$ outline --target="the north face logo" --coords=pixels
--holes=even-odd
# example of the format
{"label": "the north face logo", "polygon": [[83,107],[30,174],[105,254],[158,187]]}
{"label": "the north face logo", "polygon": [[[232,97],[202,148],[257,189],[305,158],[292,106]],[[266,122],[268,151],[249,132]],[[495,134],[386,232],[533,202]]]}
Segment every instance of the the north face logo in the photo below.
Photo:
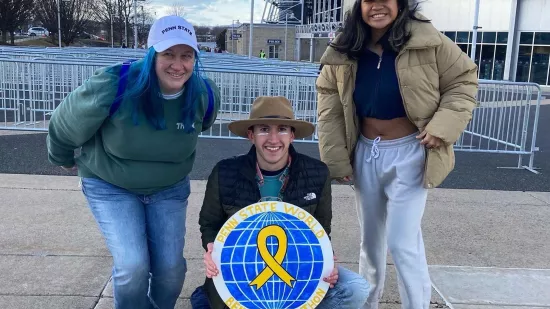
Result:
{"label": "the north face logo", "polygon": [[312,200],[316,198],[316,194],[314,193],[308,193],[304,198],[304,199],[310,201],[308,200]]}

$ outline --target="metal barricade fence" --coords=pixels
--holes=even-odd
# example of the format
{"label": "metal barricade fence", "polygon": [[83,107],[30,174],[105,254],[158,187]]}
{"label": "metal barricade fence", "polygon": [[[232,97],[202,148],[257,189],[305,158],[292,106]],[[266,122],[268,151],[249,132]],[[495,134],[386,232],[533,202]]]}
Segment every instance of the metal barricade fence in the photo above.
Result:
{"label": "metal barricade fence", "polygon": [[[139,49],[135,50],[131,49],[86,47],[68,48],[59,49],[57,48],[37,48],[0,46],[0,58],[16,59],[32,61],[37,60],[47,60],[64,61],[68,63],[87,61],[112,64],[129,59],[140,59],[145,55],[146,50]],[[200,57],[202,65],[206,68],[214,70],[230,70],[236,72],[259,72],[284,73],[289,72],[294,73],[315,74],[318,68],[317,64],[302,62],[283,61],[275,59],[260,59],[253,56],[251,60],[246,56],[231,54],[225,54],[201,52]]]}
{"label": "metal barricade fence", "polygon": [[[479,104],[474,111],[472,119],[464,132],[454,146],[455,151],[486,153],[513,154],[518,156],[518,163],[516,167],[506,167],[504,168],[525,169],[538,174],[534,167],[534,156],[539,149],[536,145],[537,132],[542,92],[538,84],[532,83],[480,80],[477,100]],[[529,156],[529,161],[527,165],[523,164],[524,156]]]}
{"label": "metal barricade fence", "polygon": [[[248,118],[253,101],[259,96],[283,96],[289,99],[293,104],[294,111],[297,118],[317,124],[316,99],[315,82],[316,76],[297,76],[241,73],[216,72],[206,71],[207,75],[217,84],[220,89],[221,101],[220,109],[216,123],[208,130],[201,133],[201,137],[222,138],[237,138],[228,129],[228,124],[232,121]],[[316,142],[313,136],[311,137],[299,140],[305,142]]]}
{"label": "metal barricade fence", "polygon": [[[454,146],[456,151],[484,153],[493,153],[518,155],[518,164],[515,168],[524,168],[536,173],[534,166],[534,157],[537,150],[536,139],[541,100],[541,90],[538,84],[480,80],[478,96],[478,105],[468,126]],[[80,85],[99,68],[112,64],[95,61],[73,61],[65,63],[51,60],[21,60],[0,58],[0,129],[47,131],[48,120],[52,112],[69,93]],[[206,73],[220,87],[222,103],[216,123],[208,130],[200,134],[204,137],[215,138],[238,138],[230,133],[227,127],[228,123],[234,120],[247,118],[252,103],[256,97],[264,95],[278,95],[287,97],[293,104],[297,118],[317,124],[317,100],[315,86],[316,74],[304,73],[259,72],[254,70],[243,72],[213,68],[206,68]],[[299,142],[317,142],[316,134]],[[530,159],[527,165],[523,164],[524,155]]]}
{"label": "metal barricade fence", "polygon": [[81,84],[101,66],[89,65],[76,65],[70,64],[30,62],[23,60],[0,60],[0,129],[43,131],[47,130],[47,123],[52,112],[70,92]]}
{"label": "metal barricade fence", "polygon": [[[71,91],[77,88],[99,68],[110,65],[106,63],[71,62],[64,64],[57,61],[43,60],[36,60],[32,61],[12,59],[8,60],[0,59],[0,129],[24,130],[29,131],[47,131],[48,122],[53,111]],[[247,118],[253,101],[259,96],[285,96],[292,101],[297,118],[315,123],[317,122],[316,109],[315,81],[316,76],[311,74],[289,74],[281,75],[277,73],[248,73],[229,71],[213,71],[205,69],[206,75],[218,85],[222,99],[219,113],[216,123],[208,130],[201,133],[201,137],[222,138],[238,138],[230,133],[227,127],[228,123],[234,120]],[[314,142],[314,137],[302,140]]]}

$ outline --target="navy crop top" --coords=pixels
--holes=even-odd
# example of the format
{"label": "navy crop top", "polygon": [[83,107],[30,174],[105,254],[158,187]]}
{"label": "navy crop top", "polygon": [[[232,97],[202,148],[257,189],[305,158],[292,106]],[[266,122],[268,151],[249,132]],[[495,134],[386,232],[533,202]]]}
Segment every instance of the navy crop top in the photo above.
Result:
{"label": "navy crop top", "polygon": [[381,58],[377,54],[369,50],[364,53],[358,61],[357,75],[353,97],[357,113],[360,118],[369,117],[384,120],[389,120],[407,116],[404,107],[397,76],[395,64],[397,53],[389,49],[385,49]]}

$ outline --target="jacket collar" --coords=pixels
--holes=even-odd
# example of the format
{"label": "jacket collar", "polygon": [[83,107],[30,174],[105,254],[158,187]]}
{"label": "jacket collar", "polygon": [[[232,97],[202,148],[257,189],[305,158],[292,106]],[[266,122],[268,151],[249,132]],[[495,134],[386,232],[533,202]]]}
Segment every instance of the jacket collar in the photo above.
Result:
{"label": "jacket collar", "polygon": [[[439,31],[430,23],[412,20],[408,26],[411,36],[408,42],[403,48],[403,50],[412,49],[422,49],[439,46],[442,42]],[[339,52],[329,46],[326,50],[321,59],[320,62],[325,65],[338,65],[355,64],[356,60],[350,59],[346,55]],[[417,12],[416,17],[426,20],[427,18]]]}
{"label": "jacket collar", "polygon": [[[412,36],[404,47],[404,50],[409,49],[424,49],[439,46],[442,44],[441,33],[435,28],[431,22],[422,22],[413,20],[409,23],[408,28]],[[420,19],[425,20],[428,19],[421,14],[417,13],[415,16]]]}
{"label": "jacket collar", "polygon": [[[247,164],[246,168],[241,168],[241,173],[250,180],[254,180],[256,176],[256,167],[257,159],[256,146],[252,145],[248,153],[245,155]],[[296,165],[299,161],[299,155],[292,144],[290,144],[289,149],[289,153],[292,158],[289,174],[291,180],[293,178],[292,175]]]}

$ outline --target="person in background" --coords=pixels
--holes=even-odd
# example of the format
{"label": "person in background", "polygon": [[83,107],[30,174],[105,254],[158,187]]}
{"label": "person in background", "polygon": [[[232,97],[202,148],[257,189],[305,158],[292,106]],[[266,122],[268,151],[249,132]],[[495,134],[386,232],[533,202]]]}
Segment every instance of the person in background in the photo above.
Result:
{"label": "person in background", "polygon": [[[99,70],[74,91],[60,104],[51,117],[47,141],[49,162],[68,170],[78,170],[84,195],[104,237],[114,261],[112,274],[115,309],[173,309],[183,286],[187,268],[184,256],[186,214],[190,189],[189,175],[194,165],[198,134],[212,126],[216,118],[220,103],[219,90],[211,80],[203,77],[194,27],[184,19],[176,16],[167,16],[159,19],[152,25],[148,38],[148,50],[143,59],[131,63],[119,64]],[[81,148],[80,156],[74,157],[75,148]]]}
{"label": "person in background", "polygon": [[411,0],[356,0],[346,17],[343,29],[327,49],[321,59],[322,69],[316,83],[318,94],[318,133],[321,160],[328,165],[332,177],[342,182],[355,183],[356,201],[361,233],[359,271],[373,285],[365,308],[376,309],[382,296],[385,277],[387,248],[392,255],[397,271],[402,307],[408,309],[428,309],[430,302],[431,288],[421,228],[421,223],[427,199],[427,189],[439,186],[454,167],[453,145],[470,121],[475,107],[478,84],[476,65],[457,45],[436,29],[431,23],[418,13],[418,4]]}

